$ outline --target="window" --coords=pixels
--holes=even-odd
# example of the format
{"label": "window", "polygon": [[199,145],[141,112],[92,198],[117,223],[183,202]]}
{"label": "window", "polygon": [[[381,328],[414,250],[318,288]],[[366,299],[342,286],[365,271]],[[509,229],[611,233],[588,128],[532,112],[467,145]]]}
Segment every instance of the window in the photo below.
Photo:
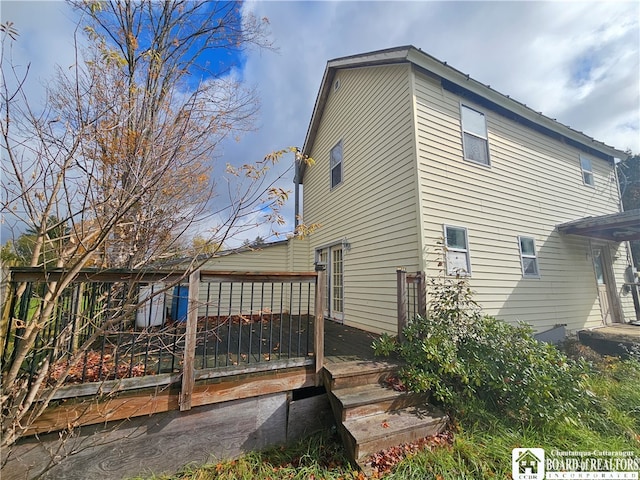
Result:
{"label": "window", "polygon": [[465,228],[459,227],[445,226],[446,266],[448,275],[467,275],[471,273],[469,253],[467,237],[467,232]]}
{"label": "window", "polygon": [[332,189],[337,186],[342,182],[342,160],[343,156],[342,145],[342,140],[337,145],[332,148],[330,154],[330,164],[331,186]]}
{"label": "window", "polygon": [[580,155],[580,162],[584,184],[590,186],[594,186],[594,179],[592,167],[591,160]]}
{"label": "window", "polygon": [[485,115],[464,105],[461,105],[461,112],[463,136],[463,141],[464,159],[485,165],[490,165],[487,132]]}
{"label": "window", "polygon": [[520,256],[521,256],[522,273],[524,277],[539,277],[539,273],[534,238],[520,236],[519,239]]}
{"label": "window", "polygon": [[598,285],[606,285],[604,274],[604,270],[602,254],[602,250],[603,249],[599,248],[594,250],[593,255],[593,260],[596,279]]}

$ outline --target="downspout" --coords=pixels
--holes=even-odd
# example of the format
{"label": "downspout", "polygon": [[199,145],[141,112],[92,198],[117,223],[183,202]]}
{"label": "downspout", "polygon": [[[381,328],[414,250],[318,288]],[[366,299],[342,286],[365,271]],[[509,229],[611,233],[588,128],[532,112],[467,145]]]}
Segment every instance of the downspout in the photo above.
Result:
{"label": "downspout", "polygon": [[299,149],[296,149],[294,163],[295,161],[294,186],[294,234],[297,235],[298,234],[299,220],[299,195],[300,177],[299,179],[301,169],[300,154]]}

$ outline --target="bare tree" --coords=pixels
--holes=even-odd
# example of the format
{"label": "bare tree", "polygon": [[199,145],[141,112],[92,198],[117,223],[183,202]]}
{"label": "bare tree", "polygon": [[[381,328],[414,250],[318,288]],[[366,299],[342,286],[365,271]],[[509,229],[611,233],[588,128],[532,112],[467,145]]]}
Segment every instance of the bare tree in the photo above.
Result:
{"label": "bare tree", "polygon": [[[21,331],[20,345],[2,367],[2,447],[13,445],[46,408],[57,389],[64,383],[65,374],[57,374],[52,385],[50,356],[43,358],[28,382],[20,366],[36,348],[36,337],[51,323],[58,299],[85,266],[141,268],[174,253],[184,232],[207,213],[218,221],[205,243],[221,246],[236,229],[244,229],[266,205],[273,209],[269,221],[280,222],[278,211],[288,193],[275,186],[270,169],[288,151],[298,152],[292,148],[269,154],[262,161],[226,168],[231,179],[242,181],[224,183],[226,188],[217,193],[209,175],[219,142],[232,132],[248,128],[257,106],[255,96],[202,61],[211,50],[240,50],[253,45],[269,48],[264,21],[240,16],[236,3],[176,0],[160,2],[127,0],[106,2],[79,1],[72,4],[85,15],[88,47],[77,55],[76,66],[69,72],[60,71],[50,84],[46,107],[37,109],[30,104],[23,85],[28,71],[19,71],[7,57],[11,42],[19,40],[18,33],[9,23],[2,25],[2,86],[3,212],[32,227],[33,243],[29,265],[59,269],[55,281],[46,281],[41,297]],[[91,338],[65,357],[68,372],[93,340],[110,325],[99,324]],[[40,262],[44,252],[55,252],[54,262]],[[0,343],[4,347],[7,333],[3,327]],[[216,193],[217,207],[207,212]],[[118,322],[122,317],[114,314],[108,322]]]}

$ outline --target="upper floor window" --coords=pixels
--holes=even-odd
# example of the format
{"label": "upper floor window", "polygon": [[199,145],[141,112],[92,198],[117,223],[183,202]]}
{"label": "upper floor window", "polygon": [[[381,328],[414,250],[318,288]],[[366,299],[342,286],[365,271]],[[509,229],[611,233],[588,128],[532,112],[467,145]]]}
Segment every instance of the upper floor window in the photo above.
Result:
{"label": "upper floor window", "polygon": [[520,254],[521,258],[522,272],[524,277],[539,277],[537,257],[534,238],[529,237],[519,236],[519,242]]}
{"label": "upper floor window", "polygon": [[489,156],[488,140],[485,115],[478,111],[470,108],[461,104],[461,111],[463,138],[464,159],[486,165],[490,165]]}
{"label": "upper floor window", "polygon": [[444,228],[446,252],[446,266],[448,275],[467,275],[471,273],[471,269],[467,236],[467,232],[466,228],[449,226],[445,225]]}
{"label": "upper floor window", "polygon": [[341,141],[331,149],[330,156],[330,168],[331,188],[338,186],[342,181],[342,164],[343,154],[342,141]]}
{"label": "upper floor window", "polygon": [[592,164],[590,159],[582,156],[580,156],[580,162],[582,173],[583,181],[585,185],[591,186],[595,186]]}

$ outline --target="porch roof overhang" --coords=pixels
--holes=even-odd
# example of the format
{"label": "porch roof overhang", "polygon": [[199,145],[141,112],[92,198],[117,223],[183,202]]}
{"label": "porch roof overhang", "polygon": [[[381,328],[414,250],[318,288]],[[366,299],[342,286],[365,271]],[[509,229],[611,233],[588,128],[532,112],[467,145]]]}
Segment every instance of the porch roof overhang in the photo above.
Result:
{"label": "porch roof overhang", "polygon": [[617,242],[635,240],[640,240],[640,209],[636,209],[623,212],[616,213],[598,216],[592,216],[561,224],[556,227],[561,234],[576,235]]}

